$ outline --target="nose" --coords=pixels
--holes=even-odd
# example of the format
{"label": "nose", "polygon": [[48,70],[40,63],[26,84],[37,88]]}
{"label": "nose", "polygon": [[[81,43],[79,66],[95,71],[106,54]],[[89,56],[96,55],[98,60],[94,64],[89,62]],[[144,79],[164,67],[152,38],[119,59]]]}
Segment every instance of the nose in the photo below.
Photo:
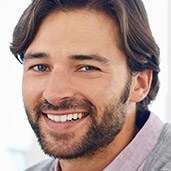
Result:
{"label": "nose", "polygon": [[46,83],[45,88],[43,92],[43,98],[47,100],[47,101],[53,105],[57,105],[59,102],[67,98],[72,97],[73,97],[75,93],[74,89],[73,89],[70,81],[71,79],[68,75],[63,73],[57,72],[56,73],[55,71],[50,73]]}

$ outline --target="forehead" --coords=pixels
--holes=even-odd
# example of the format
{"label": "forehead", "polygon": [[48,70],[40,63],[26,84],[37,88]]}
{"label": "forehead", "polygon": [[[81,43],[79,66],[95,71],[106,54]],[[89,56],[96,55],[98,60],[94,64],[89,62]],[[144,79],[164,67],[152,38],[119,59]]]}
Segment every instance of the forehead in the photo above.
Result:
{"label": "forehead", "polygon": [[118,38],[118,30],[115,21],[105,14],[104,13],[93,10],[76,10],[72,11],[68,11],[64,12],[60,11],[58,12],[54,12],[50,14],[45,18],[40,26],[40,27],[36,36],[41,35],[42,32],[46,34],[48,30],[52,35],[54,38],[54,34],[59,34],[56,36],[60,38],[60,37],[59,33],[65,32],[65,35],[67,32],[69,36],[73,36],[69,33],[71,32],[75,32],[74,37],[78,35],[80,33],[84,35],[84,34],[89,33],[96,35],[95,33],[108,36],[114,39]]}
{"label": "forehead", "polygon": [[[101,12],[98,12],[94,10],[76,10],[72,11],[68,11],[64,12],[60,11],[58,12],[54,12],[50,14],[45,18],[40,26],[38,31],[33,41],[25,52],[40,51],[56,51],[62,55],[62,53],[66,52],[66,47],[68,52],[69,53],[71,51],[77,54],[83,53],[90,51],[89,53],[95,53],[99,51],[99,50],[103,53],[100,55],[105,55],[105,52],[113,52],[114,48],[118,50],[119,44],[119,32],[116,24],[114,20],[113,20],[108,16]],[[66,54],[71,56],[72,54]]]}

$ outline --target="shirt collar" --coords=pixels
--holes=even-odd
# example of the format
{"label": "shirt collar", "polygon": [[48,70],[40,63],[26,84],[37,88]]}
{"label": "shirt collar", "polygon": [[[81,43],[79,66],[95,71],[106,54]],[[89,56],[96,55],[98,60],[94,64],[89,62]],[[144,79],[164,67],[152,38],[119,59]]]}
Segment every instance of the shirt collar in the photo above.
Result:
{"label": "shirt collar", "polygon": [[142,167],[142,166],[153,149],[157,143],[159,137],[163,129],[164,125],[158,117],[152,113],[150,113],[150,115],[148,119],[144,125],[134,138],[116,158],[112,161],[110,165],[103,170],[106,171],[111,171],[115,170],[126,171],[124,170],[131,171],[135,171]]}
{"label": "shirt collar", "polygon": [[[159,137],[163,129],[164,125],[161,121],[155,114],[151,113],[148,119],[144,125],[137,134],[131,142],[122,151],[103,171],[111,171],[115,170],[124,171],[135,171],[142,167],[142,166],[145,162],[147,158],[157,143]],[[61,171],[60,167],[59,166],[58,160],[56,160],[56,166],[54,171]]]}

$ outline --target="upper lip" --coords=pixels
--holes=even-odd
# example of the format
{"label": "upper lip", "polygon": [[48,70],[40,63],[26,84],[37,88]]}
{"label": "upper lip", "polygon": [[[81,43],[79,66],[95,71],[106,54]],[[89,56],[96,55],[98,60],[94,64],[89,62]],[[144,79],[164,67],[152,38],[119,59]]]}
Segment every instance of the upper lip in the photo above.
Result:
{"label": "upper lip", "polygon": [[88,113],[84,110],[78,110],[74,111],[44,111],[41,113],[48,115],[66,115],[78,113],[78,114],[81,113]]}

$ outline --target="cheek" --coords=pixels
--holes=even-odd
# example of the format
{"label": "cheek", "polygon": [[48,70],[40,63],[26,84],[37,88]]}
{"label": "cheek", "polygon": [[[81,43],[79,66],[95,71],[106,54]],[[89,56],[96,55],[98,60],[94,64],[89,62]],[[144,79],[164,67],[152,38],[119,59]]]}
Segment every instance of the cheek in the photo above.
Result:
{"label": "cheek", "polygon": [[22,92],[25,103],[31,105],[31,106],[37,104],[37,103],[41,97],[42,96],[43,86],[39,83],[41,82],[36,81],[33,79],[31,79],[27,77],[23,77],[22,88]]}
{"label": "cheek", "polygon": [[76,88],[78,91],[79,92],[85,95],[86,96],[94,97],[101,96],[101,95],[105,90],[107,87],[107,82],[103,79],[88,79],[90,80],[86,79],[88,80],[80,80],[82,81],[77,80],[76,83],[77,84],[74,84]]}
{"label": "cheek", "polygon": [[115,91],[115,87],[113,83],[113,81],[105,79],[97,79],[95,80],[88,80],[82,84],[76,84],[79,86],[75,89],[79,90],[77,92],[82,96],[86,98],[98,108],[101,107],[99,108],[103,107],[104,104],[108,102],[108,100],[111,100],[112,96],[116,93]]}
{"label": "cheek", "polygon": [[121,77],[116,78],[116,75],[114,78],[114,76],[109,78],[97,80],[88,84],[85,84],[88,86],[81,86],[82,88],[82,92],[84,93],[85,97],[89,98],[90,101],[97,107],[103,109],[103,107],[109,103],[113,102],[115,100],[119,100],[122,94],[125,87],[126,81],[127,83],[127,78]]}

